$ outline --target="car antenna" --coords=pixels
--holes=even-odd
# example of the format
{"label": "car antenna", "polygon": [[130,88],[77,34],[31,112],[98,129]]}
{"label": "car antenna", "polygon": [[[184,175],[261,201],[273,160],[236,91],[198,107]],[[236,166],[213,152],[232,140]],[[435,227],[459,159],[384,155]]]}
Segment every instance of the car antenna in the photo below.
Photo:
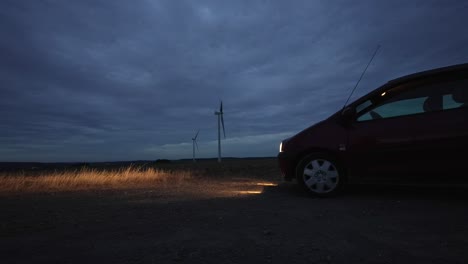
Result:
{"label": "car antenna", "polygon": [[363,72],[357,82],[355,86],[352,90],[351,93],[345,103],[342,109],[344,109],[349,101],[352,95],[360,82],[368,68],[370,64],[374,58],[377,53],[377,52],[380,48],[380,45],[378,45],[369,62],[365,68]]}

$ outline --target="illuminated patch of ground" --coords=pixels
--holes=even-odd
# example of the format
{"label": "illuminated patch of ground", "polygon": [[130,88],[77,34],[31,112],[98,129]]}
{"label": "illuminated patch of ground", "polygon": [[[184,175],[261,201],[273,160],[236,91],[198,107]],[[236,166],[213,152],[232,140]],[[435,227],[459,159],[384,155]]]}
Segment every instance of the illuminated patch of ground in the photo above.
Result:
{"label": "illuminated patch of ground", "polygon": [[166,186],[163,188],[156,188],[152,190],[135,190],[127,193],[128,197],[133,197],[130,202],[143,203],[156,203],[173,201],[196,200],[219,198],[238,197],[256,195],[264,193],[265,188],[272,188],[278,185],[278,183],[274,182],[259,181],[255,179],[242,178],[244,179],[235,178],[233,179],[192,179],[176,186]]}

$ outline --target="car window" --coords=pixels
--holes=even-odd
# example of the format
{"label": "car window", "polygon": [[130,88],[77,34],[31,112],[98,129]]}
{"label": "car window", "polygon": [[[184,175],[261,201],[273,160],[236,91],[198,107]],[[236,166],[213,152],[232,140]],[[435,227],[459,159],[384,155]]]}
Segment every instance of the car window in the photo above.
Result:
{"label": "car window", "polygon": [[370,100],[366,100],[366,101],[357,106],[356,107],[356,112],[358,113],[362,111],[373,104],[372,103]]}
{"label": "car window", "polygon": [[[468,79],[446,82],[433,82],[421,85],[415,85],[408,89],[399,89],[402,87],[394,87],[386,93],[382,93],[379,97],[374,98],[356,106],[357,114],[357,121],[363,121],[409,115],[430,112],[447,110],[467,106]],[[391,91],[400,91],[394,95]],[[380,103],[370,104],[368,103],[377,101]]]}
{"label": "car window", "polygon": [[[380,118],[387,118],[412,114],[423,113],[424,111],[423,105],[427,97],[423,97],[419,98],[416,98],[397,101],[381,105],[376,107],[372,111],[366,112],[363,116],[358,117],[357,121],[362,121]],[[376,115],[372,113],[376,113]]]}
{"label": "car window", "polygon": [[[462,103],[457,102],[453,99],[453,95],[451,94],[447,95],[444,95],[443,98],[443,109],[451,109],[460,107],[464,104]],[[468,87],[467,88],[468,90]]]}

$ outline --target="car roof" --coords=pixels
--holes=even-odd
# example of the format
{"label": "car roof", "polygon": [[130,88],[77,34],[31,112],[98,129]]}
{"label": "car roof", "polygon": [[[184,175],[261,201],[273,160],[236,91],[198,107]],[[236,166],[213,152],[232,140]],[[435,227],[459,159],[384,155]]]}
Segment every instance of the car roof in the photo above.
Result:
{"label": "car roof", "polygon": [[453,72],[461,70],[468,70],[468,63],[462,63],[464,64],[459,64],[443,67],[428,70],[415,73],[400,77],[394,79],[387,82],[387,84],[395,85],[396,84],[409,81],[434,75],[436,75]]}

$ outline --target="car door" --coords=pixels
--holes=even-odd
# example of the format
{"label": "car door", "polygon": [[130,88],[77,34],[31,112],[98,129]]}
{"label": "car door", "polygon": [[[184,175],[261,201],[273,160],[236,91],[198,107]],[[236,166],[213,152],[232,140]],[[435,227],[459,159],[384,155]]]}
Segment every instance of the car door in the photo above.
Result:
{"label": "car door", "polygon": [[[406,182],[435,181],[444,174],[452,174],[462,162],[454,165],[455,160],[460,161],[460,156],[454,153],[466,147],[467,135],[466,109],[462,103],[452,102],[450,107],[444,107],[444,103],[451,97],[457,83],[462,85],[463,80],[444,77],[434,77],[402,84],[389,89],[361,104],[356,106],[357,116],[349,130],[348,139],[348,149],[351,159],[353,175],[370,180],[397,180]],[[451,176],[443,176],[447,179]]]}
{"label": "car door", "polygon": [[[438,97],[430,97],[425,102],[428,111],[419,117],[418,123],[423,125],[414,128],[414,163],[421,168],[420,180],[429,180],[434,183],[441,184],[449,184],[468,181],[467,173],[466,152],[468,145],[468,79],[449,78],[439,82],[435,82],[425,85],[424,88],[429,91],[438,91]],[[431,106],[431,98],[438,98],[435,103]]]}
{"label": "car door", "polygon": [[[385,117],[381,118],[375,116],[381,115],[382,111],[378,114],[379,108],[376,108],[358,117],[349,130],[348,139],[348,152],[350,153],[353,175],[361,178],[370,180],[399,179],[403,179],[414,170],[411,159],[416,151],[414,148],[414,135],[419,125],[417,116],[413,115],[406,115],[389,118]],[[377,113],[377,114],[371,114],[375,117],[366,117],[372,113]]]}

